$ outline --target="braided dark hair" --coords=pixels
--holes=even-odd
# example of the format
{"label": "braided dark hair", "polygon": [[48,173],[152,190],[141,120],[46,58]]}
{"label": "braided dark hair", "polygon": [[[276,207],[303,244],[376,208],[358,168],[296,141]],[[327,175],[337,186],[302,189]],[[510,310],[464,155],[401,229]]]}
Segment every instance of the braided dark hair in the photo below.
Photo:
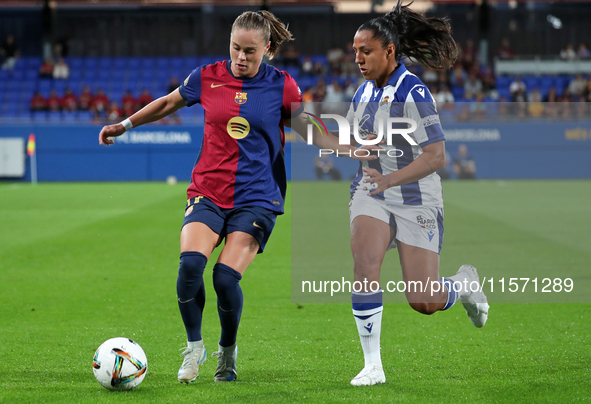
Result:
{"label": "braided dark hair", "polygon": [[398,0],[398,4],[389,13],[366,22],[359,27],[357,31],[369,30],[373,32],[373,38],[380,41],[384,49],[391,43],[395,46],[395,57],[398,62],[403,55],[413,59],[422,64],[437,70],[448,69],[454,64],[459,52],[459,48],[451,35],[451,26],[448,18],[438,18],[432,17],[428,18],[423,15],[413,11],[409,7],[412,3],[402,7],[402,0]]}
{"label": "braided dark hair", "polygon": [[287,26],[284,24],[271,13],[267,11],[259,11],[257,12],[247,11],[238,16],[234,22],[232,28],[232,33],[236,29],[253,30],[257,30],[261,32],[265,43],[270,42],[270,47],[267,54],[271,60],[277,52],[281,44],[285,41],[293,40],[294,39]]}

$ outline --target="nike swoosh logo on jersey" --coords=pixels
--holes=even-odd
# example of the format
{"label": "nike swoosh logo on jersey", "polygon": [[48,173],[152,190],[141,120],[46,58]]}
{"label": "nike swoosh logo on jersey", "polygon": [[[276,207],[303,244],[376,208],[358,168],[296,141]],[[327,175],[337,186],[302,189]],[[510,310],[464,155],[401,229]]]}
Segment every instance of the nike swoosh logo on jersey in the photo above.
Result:
{"label": "nike swoosh logo on jersey", "polygon": [[253,226],[257,227],[258,228],[262,229],[262,227],[255,222],[257,221],[253,222]]}
{"label": "nike swoosh logo on jersey", "polygon": [[225,86],[225,84],[214,85],[212,82],[211,87],[211,88],[215,88],[223,86]]}

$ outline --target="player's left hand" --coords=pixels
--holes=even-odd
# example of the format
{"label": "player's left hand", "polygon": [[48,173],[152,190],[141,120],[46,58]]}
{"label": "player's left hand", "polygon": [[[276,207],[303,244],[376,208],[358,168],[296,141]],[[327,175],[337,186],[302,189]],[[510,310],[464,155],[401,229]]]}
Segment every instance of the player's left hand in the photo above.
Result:
{"label": "player's left hand", "polygon": [[364,178],[366,178],[362,181],[368,185],[362,189],[370,191],[369,195],[372,196],[384,191],[391,187],[389,181],[389,177],[383,175],[376,170],[371,168],[363,168]]}

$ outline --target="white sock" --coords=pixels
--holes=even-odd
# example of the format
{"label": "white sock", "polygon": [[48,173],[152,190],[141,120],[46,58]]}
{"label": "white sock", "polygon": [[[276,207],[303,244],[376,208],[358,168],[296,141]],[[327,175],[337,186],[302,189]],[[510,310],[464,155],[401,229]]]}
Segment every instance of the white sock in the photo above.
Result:
{"label": "white sock", "polygon": [[457,283],[459,282],[461,284],[455,286],[455,290],[458,291],[458,296],[460,298],[469,296],[471,294],[470,287],[470,279],[465,272],[461,272],[454,275],[446,278],[448,278]]}
{"label": "white sock", "polygon": [[365,363],[365,367],[372,366],[377,366],[382,367],[380,348],[380,336],[382,316],[383,306],[381,306],[377,309],[373,309],[374,314],[365,313],[365,311],[361,311],[353,310],[364,355]]}

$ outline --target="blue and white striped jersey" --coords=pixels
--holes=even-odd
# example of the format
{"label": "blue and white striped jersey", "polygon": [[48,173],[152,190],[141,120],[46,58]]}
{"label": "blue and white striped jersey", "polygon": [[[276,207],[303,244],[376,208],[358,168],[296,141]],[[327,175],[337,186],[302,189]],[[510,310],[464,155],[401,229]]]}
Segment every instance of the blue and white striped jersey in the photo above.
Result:
{"label": "blue and white striped jersey", "polygon": [[[428,89],[417,76],[410,73],[402,63],[383,88],[376,88],[374,81],[367,81],[360,86],[353,98],[346,119],[352,124],[355,117],[360,121],[360,132],[378,133],[378,123],[380,119],[385,124],[387,117],[401,117],[413,119],[417,124],[417,129],[409,135],[419,146],[413,146],[399,134],[392,135],[392,145],[379,145],[386,150],[397,149],[402,151],[402,157],[391,157],[382,151],[378,160],[360,162],[358,174],[351,184],[351,195],[365,186],[361,181],[363,176],[362,167],[372,168],[385,175],[406,167],[423,152],[423,147],[429,144],[445,140],[434,100]],[[439,174],[433,173],[415,182],[400,186],[392,187],[374,197],[396,204],[443,207],[441,184]],[[392,154],[400,156],[400,151]]]}

